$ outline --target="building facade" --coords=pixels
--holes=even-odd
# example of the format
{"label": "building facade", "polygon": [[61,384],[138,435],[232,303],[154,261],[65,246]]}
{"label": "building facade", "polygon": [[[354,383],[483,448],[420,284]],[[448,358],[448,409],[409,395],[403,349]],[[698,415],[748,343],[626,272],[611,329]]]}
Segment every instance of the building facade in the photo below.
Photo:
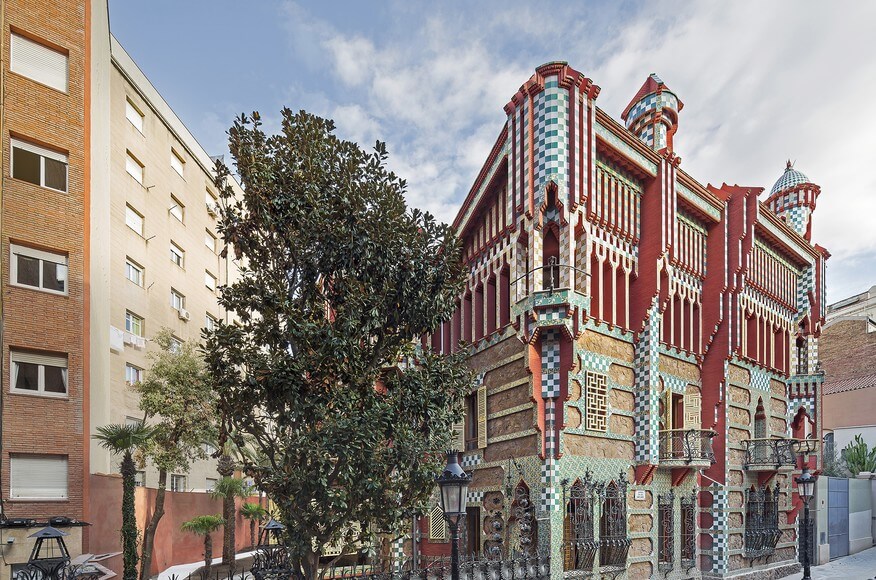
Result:
{"label": "building facade", "polygon": [[[65,540],[72,556],[85,552],[109,553],[119,551],[120,490],[118,460],[91,438],[98,426],[143,420],[131,383],[141,379],[149,366],[150,337],[167,326],[181,340],[200,340],[201,330],[227,317],[217,304],[218,288],[236,275],[236,265],[221,256],[221,241],[217,233],[212,160],[109,31],[107,0],[56,2],[13,0],[0,3],[3,33],[0,126],[3,141],[0,222],[2,341],[0,408],[0,546],[5,564],[0,570],[3,579],[28,559],[34,541],[27,537],[50,521],[70,534]],[[168,499],[179,508],[162,522],[154,558],[156,567],[199,559],[200,545],[178,545],[180,517],[193,517],[195,506],[217,503],[204,497]],[[209,490],[217,477],[215,459],[197,460],[188,472],[168,475],[170,494]],[[139,475],[138,514],[142,525],[154,500],[157,472],[147,464]],[[120,559],[100,562],[120,572]],[[205,441],[205,452],[216,451]]]}
{"label": "building facade", "polygon": [[[543,64],[504,107],[508,118],[453,224],[464,242],[464,259],[471,273],[456,314],[423,344],[444,353],[470,343],[477,384],[466,403],[466,420],[459,433],[463,467],[472,472],[466,540],[469,550],[489,555],[538,549],[550,553],[553,577],[591,573],[632,578],[761,577],[795,568],[797,502],[792,479],[801,452],[815,465],[819,456],[814,443],[795,443],[818,432],[821,376],[816,372],[817,342],[823,318],[824,263],[829,254],[811,241],[811,219],[819,189],[790,165],[762,201],[758,187],[706,186],[682,170],[674,144],[682,102],[656,75],[651,75],[623,113],[622,125],[595,106],[600,87],[564,62]],[[446,536],[435,512],[421,522],[420,553],[442,553]]]}

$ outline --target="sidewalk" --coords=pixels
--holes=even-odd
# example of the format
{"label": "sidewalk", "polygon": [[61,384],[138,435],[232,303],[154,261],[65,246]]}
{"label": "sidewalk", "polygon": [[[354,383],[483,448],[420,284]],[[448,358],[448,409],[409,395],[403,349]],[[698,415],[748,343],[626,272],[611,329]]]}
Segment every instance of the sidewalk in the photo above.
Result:
{"label": "sidewalk", "polygon": [[[812,580],[831,580],[835,579],[852,580],[871,580],[876,579],[876,546],[850,556],[843,557],[823,565],[811,568]],[[802,577],[802,572],[784,578],[798,580]]]}
{"label": "sidewalk", "polygon": [[[157,575],[157,580],[174,580],[172,579],[182,580],[202,566],[204,562],[202,560],[197,562],[172,566]],[[236,561],[248,557],[256,553],[254,551],[250,552],[244,552],[236,554]],[[212,564],[217,565],[221,563],[221,556],[213,559]]]}

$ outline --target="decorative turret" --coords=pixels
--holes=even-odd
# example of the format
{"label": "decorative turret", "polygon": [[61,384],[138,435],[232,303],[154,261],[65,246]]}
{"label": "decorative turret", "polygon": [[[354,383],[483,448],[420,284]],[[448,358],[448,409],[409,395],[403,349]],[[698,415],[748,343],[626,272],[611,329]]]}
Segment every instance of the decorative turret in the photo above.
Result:
{"label": "decorative turret", "polygon": [[652,73],[625,109],[621,116],[629,130],[650,147],[658,152],[664,148],[673,151],[673,137],[678,127],[678,112],[683,108],[683,104],[656,74]]}
{"label": "decorative turret", "polygon": [[807,240],[811,240],[811,215],[815,208],[817,198],[820,193],[820,187],[811,182],[807,176],[794,168],[793,164],[789,159],[783,174],[776,182],[772,188],[766,203],[773,212]]}

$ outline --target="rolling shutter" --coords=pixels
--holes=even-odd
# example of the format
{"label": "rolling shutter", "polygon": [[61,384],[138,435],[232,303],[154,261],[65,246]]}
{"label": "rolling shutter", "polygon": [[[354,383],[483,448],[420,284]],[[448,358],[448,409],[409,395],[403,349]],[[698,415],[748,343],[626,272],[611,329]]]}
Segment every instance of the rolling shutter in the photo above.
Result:
{"label": "rolling shutter", "polygon": [[68,56],[62,53],[14,33],[11,35],[10,58],[10,70],[65,93],[68,91]]}
{"label": "rolling shutter", "polygon": [[477,422],[478,444],[478,448],[483,449],[487,447],[487,391],[486,386],[480,386],[477,391]]}
{"label": "rolling shutter", "polygon": [[64,456],[36,455],[11,455],[10,468],[10,495],[11,499],[22,498],[47,499],[66,499],[68,495],[68,459]]}

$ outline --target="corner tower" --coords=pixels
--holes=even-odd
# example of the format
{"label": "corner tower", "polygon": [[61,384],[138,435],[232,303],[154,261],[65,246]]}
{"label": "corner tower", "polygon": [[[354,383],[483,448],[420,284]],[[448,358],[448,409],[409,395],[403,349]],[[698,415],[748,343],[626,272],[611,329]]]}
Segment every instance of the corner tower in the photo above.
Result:
{"label": "corner tower", "polygon": [[820,187],[812,182],[806,175],[794,168],[793,164],[789,159],[783,174],[775,183],[766,202],[769,207],[777,216],[788,224],[791,228],[804,237],[807,241],[811,241],[811,217],[816,205],[816,200],[820,193]]}
{"label": "corner tower", "polygon": [[651,73],[636,95],[626,107],[621,116],[628,130],[635,134],[640,140],[656,151],[664,149],[673,150],[673,138],[678,126],[678,112],[683,108],[683,104],[656,74]]}

